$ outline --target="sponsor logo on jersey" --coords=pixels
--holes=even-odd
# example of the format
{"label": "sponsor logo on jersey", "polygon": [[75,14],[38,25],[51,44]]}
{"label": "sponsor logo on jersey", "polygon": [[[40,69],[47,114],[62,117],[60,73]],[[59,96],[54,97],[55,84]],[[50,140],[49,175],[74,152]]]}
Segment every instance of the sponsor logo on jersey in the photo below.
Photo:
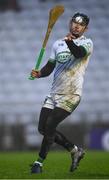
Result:
{"label": "sponsor logo on jersey", "polygon": [[57,61],[61,63],[67,62],[70,58],[71,57],[71,53],[66,51],[64,52],[58,53],[57,56]]}

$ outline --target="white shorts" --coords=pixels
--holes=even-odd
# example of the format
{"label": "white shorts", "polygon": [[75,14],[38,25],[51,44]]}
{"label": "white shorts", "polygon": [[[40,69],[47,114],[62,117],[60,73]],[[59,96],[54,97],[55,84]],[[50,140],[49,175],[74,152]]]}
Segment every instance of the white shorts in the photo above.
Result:
{"label": "white shorts", "polygon": [[48,95],[45,99],[43,106],[44,107],[51,109],[55,109],[53,108],[57,107],[61,108],[71,113],[71,112],[75,111],[74,110],[78,105],[81,99],[82,98],[78,95],[70,95],[54,94],[50,95],[52,94]]}

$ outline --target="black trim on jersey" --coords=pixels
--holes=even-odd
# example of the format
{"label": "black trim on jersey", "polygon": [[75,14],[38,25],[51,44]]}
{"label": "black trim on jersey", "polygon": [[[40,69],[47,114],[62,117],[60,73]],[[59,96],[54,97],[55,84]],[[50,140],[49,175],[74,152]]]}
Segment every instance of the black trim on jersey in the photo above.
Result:
{"label": "black trim on jersey", "polygon": [[82,58],[87,55],[87,52],[83,46],[78,46],[71,40],[65,40],[66,43],[71,52],[74,56],[76,58]]}
{"label": "black trim on jersey", "polygon": [[50,75],[53,71],[55,67],[56,63],[51,63],[53,62],[48,61],[46,65],[42,68],[40,72],[41,72],[41,76],[39,77],[45,77]]}

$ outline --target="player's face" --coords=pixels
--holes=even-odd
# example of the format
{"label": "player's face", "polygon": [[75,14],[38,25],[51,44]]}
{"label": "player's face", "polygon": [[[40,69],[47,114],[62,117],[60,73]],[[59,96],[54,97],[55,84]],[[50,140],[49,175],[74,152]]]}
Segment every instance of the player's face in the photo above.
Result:
{"label": "player's face", "polygon": [[77,37],[79,37],[83,35],[83,34],[87,29],[88,28],[84,25],[78,24],[80,23],[70,22],[70,31],[72,34],[73,35]]}

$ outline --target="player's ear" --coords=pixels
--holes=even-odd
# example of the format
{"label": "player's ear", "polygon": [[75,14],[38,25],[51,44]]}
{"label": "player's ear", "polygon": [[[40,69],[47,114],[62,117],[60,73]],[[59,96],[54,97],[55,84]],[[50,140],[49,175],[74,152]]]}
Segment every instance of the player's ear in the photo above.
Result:
{"label": "player's ear", "polygon": [[85,27],[85,33],[88,29],[88,26]]}

